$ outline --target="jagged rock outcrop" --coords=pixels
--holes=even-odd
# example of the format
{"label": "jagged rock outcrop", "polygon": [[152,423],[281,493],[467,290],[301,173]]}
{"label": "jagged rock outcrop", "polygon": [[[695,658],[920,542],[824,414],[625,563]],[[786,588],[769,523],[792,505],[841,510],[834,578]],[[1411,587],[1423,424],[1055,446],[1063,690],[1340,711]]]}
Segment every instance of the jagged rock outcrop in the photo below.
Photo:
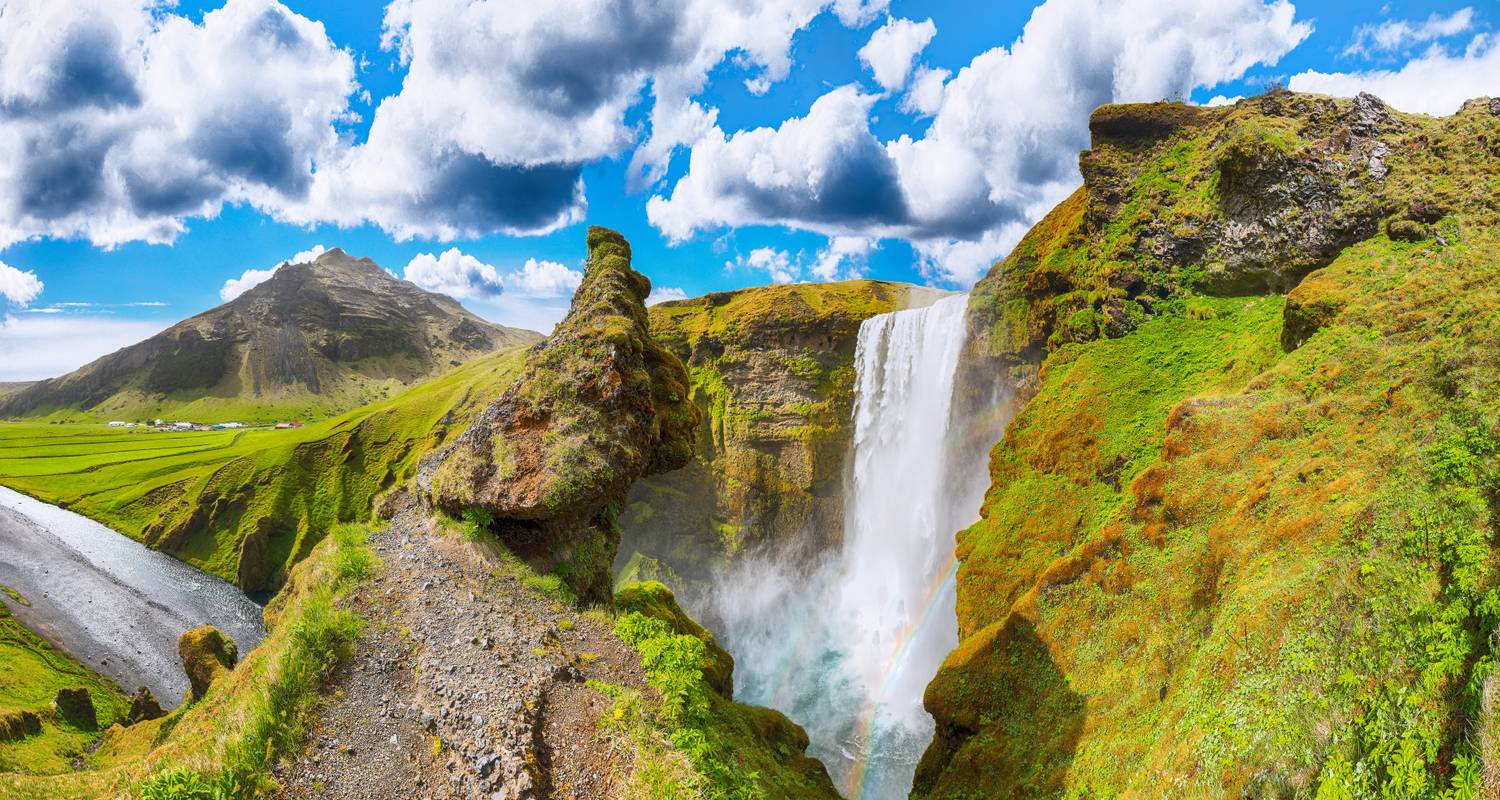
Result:
{"label": "jagged rock outcrop", "polygon": [[166,714],[149,688],[141,687],[132,699],[131,705],[123,724],[128,726],[161,718]]}
{"label": "jagged rock outcrop", "polygon": [[53,711],[59,721],[76,728],[84,730],[95,730],[98,726],[97,716],[93,700],[87,689],[79,688],[66,688],[58,690],[52,704]]}
{"label": "jagged rock outcrop", "polygon": [[713,571],[736,558],[767,548],[789,548],[806,557],[838,547],[842,533],[844,461],[850,445],[855,349],[859,327],[870,316],[931,303],[943,293],[906,284],[863,280],[832,283],[765,286],[658,304],[650,309],[651,333],[686,364],[691,376],[691,399],[703,414],[694,438],[696,458],[682,469],[641,480],[632,490],[621,523],[625,536],[616,567],[623,575],[634,563],[652,565],[635,578],[676,577],[670,584],[689,602]]}
{"label": "jagged rock outcrop", "polygon": [[563,576],[583,600],[604,601],[611,597],[609,570],[620,538],[616,520],[630,488],[641,475],[679,468],[692,459],[692,437],[700,418],[688,395],[688,377],[680,361],[655,340],[648,325],[644,301],[650,290],[649,280],[632,269],[629,244],[617,232],[592,226],[588,234],[588,265],[568,313],[545,343],[533,352],[521,377],[453,444],[424,459],[418,475],[419,486],[433,504],[456,514],[480,508],[493,518],[493,530],[520,556]]}
{"label": "jagged rock outcrop", "polygon": [[41,733],[41,719],[35,712],[26,710],[0,711],[0,742],[15,742]]}
{"label": "jagged rock outcrop", "polygon": [[265,407],[294,405],[332,410],[354,407],[370,400],[375,389],[410,383],[443,372],[460,362],[497,349],[537,342],[540,334],[491,324],[462,308],[457,302],[396,278],[366,257],[357,259],[335,247],[308,263],[283,265],[271,278],[223,305],[182,322],[146,340],[103,357],[71,373],[0,394],[0,418],[69,408],[144,417],[166,399],[181,405],[198,399],[253,402]]}
{"label": "jagged rock outcrop", "polygon": [[238,650],[233,640],[225,636],[215,627],[205,625],[185,632],[179,637],[178,644],[179,657],[190,682],[190,699],[194,701],[202,699],[213,682],[233,669],[238,661]]}
{"label": "jagged rock outcrop", "polygon": [[1490,100],[1471,102],[1446,119],[1401,114],[1370,96],[1338,100],[1279,91],[1218,109],[1159,104],[1102,108],[1093,117],[1094,148],[1081,158],[1085,185],[1041,221],[972,294],[965,381],[976,398],[998,385],[1013,388],[1005,438],[990,454],[991,487],[979,522],[957,535],[959,643],[925,693],[938,731],[916,774],[915,798],[1120,796],[1273,797],[1484,796],[1500,771],[1495,693],[1496,485],[1500,470],[1500,262],[1499,119]]}

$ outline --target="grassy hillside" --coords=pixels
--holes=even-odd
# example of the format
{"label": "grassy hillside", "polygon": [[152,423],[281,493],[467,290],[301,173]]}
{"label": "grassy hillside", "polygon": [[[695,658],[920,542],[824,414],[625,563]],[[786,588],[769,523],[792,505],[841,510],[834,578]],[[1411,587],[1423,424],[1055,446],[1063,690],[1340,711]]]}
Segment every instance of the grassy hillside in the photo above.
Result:
{"label": "grassy hillside", "polygon": [[[1025,402],[994,452],[982,521],[959,535],[960,643],[925,694],[940,730],[918,773],[917,797],[1480,797],[1500,788],[1494,637],[1500,618],[1496,550],[1500,501],[1500,213],[1500,115],[1482,101],[1445,120],[1397,115],[1369,99],[1342,101],[1278,93],[1213,112],[1166,105],[1102,109],[1095,117],[1095,149],[1083,157],[1086,186],[1041,224],[977,289],[970,307],[976,360],[1018,381]],[[1247,237],[1235,224],[1270,226]]]}
{"label": "grassy hillside", "polygon": [[0,483],[49,502],[63,505],[253,592],[279,587],[291,565],[307,553],[332,523],[366,519],[378,494],[413,474],[418,456],[462,431],[481,404],[503,391],[524,361],[525,350],[510,350],[483,357],[386,400],[298,429],[179,433],[125,431],[97,424],[0,423]]}
{"label": "grassy hillside", "polygon": [[[74,759],[83,755],[102,730],[125,716],[131,704],[114,682],[94,672],[54,648],[19,623],[10,613],[7,604],[27,602],[20,595],[5,589],[5,596],[0,598],[0,772],[61,773],[71,770]],[[50,706],[59,689],[85,689],[90,693],[96,713],[98,729],[80,728],[56,716]],[[21,716],[28,713],[35,717],[35,733]]]}

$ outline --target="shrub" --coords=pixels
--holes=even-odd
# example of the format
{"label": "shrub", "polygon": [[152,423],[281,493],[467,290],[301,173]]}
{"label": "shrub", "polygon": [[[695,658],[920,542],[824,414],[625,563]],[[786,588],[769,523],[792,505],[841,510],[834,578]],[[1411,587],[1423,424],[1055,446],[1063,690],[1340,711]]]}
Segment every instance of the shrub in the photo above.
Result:
{"label": "shrub", "polygon": [[466,509],[463,513],[463,530],[465,538],[471,541],[478,541],[493,523],[493,516],[487,509],[475,507]]}
{"label": "shrub", "polygon": [[140,800],[219,800],[223,795],[217,791],[197,772],[186,768],[178,767],[153,774],[139,786],[138,793]]}

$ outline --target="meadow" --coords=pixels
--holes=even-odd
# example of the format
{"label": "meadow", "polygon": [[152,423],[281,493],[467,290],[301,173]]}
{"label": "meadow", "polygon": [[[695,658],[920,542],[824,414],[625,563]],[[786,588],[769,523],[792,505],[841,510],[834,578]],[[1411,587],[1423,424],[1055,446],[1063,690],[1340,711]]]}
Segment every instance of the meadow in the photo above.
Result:
{"label": "meadow", "polygon": [[483,404],[506,389],[524,361],[525,349],[512,349],[481,357],[392,397],[297,429],[254,428],[220,431],[173,432],[112,428],[101,422],[0,421],[0,484],[53,504],[64,506],[253,592],[271,592],[285,581],[290,566],[309,552],[326,530],[338,523],[367,520],[377,496],[411,476],[422,454],[462,432]]}

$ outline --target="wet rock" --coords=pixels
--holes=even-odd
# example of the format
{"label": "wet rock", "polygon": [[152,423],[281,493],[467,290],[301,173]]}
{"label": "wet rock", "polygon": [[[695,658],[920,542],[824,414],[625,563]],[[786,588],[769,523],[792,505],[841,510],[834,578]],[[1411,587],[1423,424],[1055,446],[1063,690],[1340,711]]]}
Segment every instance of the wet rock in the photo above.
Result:
{"label": "wet rock", "polygon": [[96,730],[98,726],[95,708],[90,694],[86,689],[76,688],[66,688],[58,691],[52,703],[55,714],[59,720],[74,727],[86,730]]}
{"label": "wet rock", "polygon": [[178,653],[191,685],[191,700],[197,700],[202,698],[212,683],[222,675],[233,669],[238,659],[237,647],[234,642],[212,626],[203,626],[183,633],[178,639]]}

